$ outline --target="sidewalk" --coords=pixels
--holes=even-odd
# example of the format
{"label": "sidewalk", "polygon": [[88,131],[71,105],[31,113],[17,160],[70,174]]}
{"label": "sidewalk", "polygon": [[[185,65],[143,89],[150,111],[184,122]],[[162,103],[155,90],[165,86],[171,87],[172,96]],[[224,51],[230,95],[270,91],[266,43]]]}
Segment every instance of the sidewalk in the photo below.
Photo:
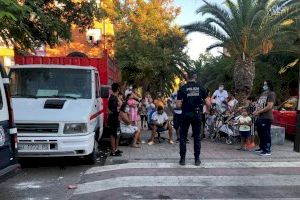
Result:
{"label": "sidewalk", "polygon": [[[254,152],[242,151],[236,150],[239,146],[239,144],[232,145],[228,145],[223,142],[213,142],[208,139],[203,139],[202,142],[201,154],[201,158],[202,162],[209,161],[239,161],[243,162],[256,161],[267,161],[271,162],[280,161],[300,161],[300,153],[293,152],[293,142],[286,140],[284,145],[276,145],[272,146],[272,156],[264,157],[260,156]],[[157,143],[151,146],[147,144],[142,144],[141,148],[138,149],[127,146],[120,146],[120,149],[124,152],[122,157],[108,157],[105,165],[113,164],[117,164],[131,162],[177,162],[179,158],[179,145],[180,144],[176,143],[172,145],[165,141],[162,143]],[[189,137],[190,142],[187,146],[187,151],[186,160],[194,160],[193,151],[193,138]],[[150,136],[150,131],[144,131],[142,135],[143,140],[147,141]],[[168,133],[163,135],[167,137]]]}

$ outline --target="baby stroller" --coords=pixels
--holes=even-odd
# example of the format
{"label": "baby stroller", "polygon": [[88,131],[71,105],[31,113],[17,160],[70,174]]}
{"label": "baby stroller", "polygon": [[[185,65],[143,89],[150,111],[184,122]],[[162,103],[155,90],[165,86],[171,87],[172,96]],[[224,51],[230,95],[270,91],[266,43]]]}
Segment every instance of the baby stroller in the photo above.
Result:
{"label": "baby stroller", "polygon": [[214,120],[212,124],[209,128],[210,135],[208,136],[210,137],[212,141],[219,140],[225,140],[226,145],[227,144],[232,144],[236,143],[240,141],[240,137],[236,121],[235,113],[233,111],[231,114],[225,104],[221,105],[216,105],[214,114],[215,113],[213,118]]}
{"label": "baby stroller", "polygon": [[216,134],[221,138],[223,137],[225,139],[225,143],[230,145],[235,143],[239,143],[240,141],[240,136],[238,128],[236,121],[235,113],[233,113],[229,116],[224,116],[223,121],[219,121],[217,124]]}

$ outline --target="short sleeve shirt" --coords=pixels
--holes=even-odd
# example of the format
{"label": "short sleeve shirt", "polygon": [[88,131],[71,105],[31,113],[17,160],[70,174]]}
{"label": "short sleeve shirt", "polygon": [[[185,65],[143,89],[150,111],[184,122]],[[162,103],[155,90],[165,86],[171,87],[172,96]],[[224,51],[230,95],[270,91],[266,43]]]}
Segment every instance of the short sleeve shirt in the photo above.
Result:
{"label": "short sleeve shirt", "polygon": [[108,104],[108,108],[110,111],[109,115],[108,116],[108,126],[113,129],[113,132],[116,132],[116,130],[119,126],[119,121],[118,104],[118,98],[114,95],[113,94],[109,97]]}
{"label": "short sleeve shirt", "polygon": [[[260,97],[257,103],[257,108],[255,109],[259,110],[264,109],[267,105],[268,102],[272,102],[275,103],[275,93],[273,92],[264,92]],[[268,119],[272,120],[273,118],[272,109],[267,112],[260,114],[258,118],[261,119]]]}
{"label": "short sleeve shirt", "polygon": [[166,113],[164,111],[162,114],[158,114],[157,110],[156,112],[154,112],[152,116],[152,120],[158,122],[156,123],[162,124],[168,120],[168,117]]}
{"label": "short sleeve shirt", "polygon": [[216,90],[213,95],[213,97],[217,97],[215,99],[216,103],[220,104],[225,101],[228,97],[228,92],[225,90],[224,90],[221,92],[220,90]]}
{"label": "short sleeve shirt", "polygon": [[111,95],[109,98],[108,103],[108,108],[112,113],[113,114],[118,114],[118,103],[119,103],[118,99],[115,95]]}
{"label": "short sleeve shirt", "polygon": [[195,82],[188,82],[188,83],[181,87],[179,91],[178,92],[177,98],[178,100],[182,100],[182,112],[185,113],[190,112],[194,112],[196,108],[203,109],[203,103],[207,96],[207,92],[199,83]]}
{"label": "short sleeve shirt", "polygon": [[172,94],[170,98],[171,102],[171,107],[173,108],[173,112],[176,114],[182,114],[182,112],[181,108],[176,108],[176,102],[178,94],[178,92],[176,92]]}
{"label": "short sleeve shirt", "polygon": [[[252,120],[249,116],[245,117],[241,116],[239,119],[239,123],[243,124],[244,123],[250,123]],[[250,131],[251,129],[252,128],[248,125],[240,125],[239,130],[240,131]]]}

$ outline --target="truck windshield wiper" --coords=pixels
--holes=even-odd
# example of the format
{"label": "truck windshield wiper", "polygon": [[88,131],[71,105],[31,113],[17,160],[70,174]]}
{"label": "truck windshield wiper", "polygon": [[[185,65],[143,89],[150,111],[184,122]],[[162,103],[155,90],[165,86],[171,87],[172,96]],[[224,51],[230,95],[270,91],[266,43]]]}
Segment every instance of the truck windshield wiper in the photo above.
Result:
{"label": "truck windshield wiper", "polygon": [[33,98],[37,99],[38,97],[34,95],[18,94],[12,94],[12,97],[25,98]]}
{"label": "truck windshield wiper", "polygon": [[53,95],[51,96],[44,96],[41,98],[64,98],[77,99],[76,97],[67,95]]}

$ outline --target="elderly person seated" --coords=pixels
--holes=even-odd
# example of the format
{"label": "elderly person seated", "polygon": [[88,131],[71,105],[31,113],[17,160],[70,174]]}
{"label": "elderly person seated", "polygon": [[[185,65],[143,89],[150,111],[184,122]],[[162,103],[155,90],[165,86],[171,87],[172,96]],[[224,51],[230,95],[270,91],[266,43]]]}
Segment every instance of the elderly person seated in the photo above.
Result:
{"label": "elderly person seated", "polygon": [[154,112],[151,117],[152,133],[150,140],[148,141],[148,145],[153,145],[154,143],[154,139],[158,131],[159,132],[168,131],[169,133],[169,142],[170,144],[174,144],[173,140],[172,139],[172,127],[170,123],[167,115],[164,111],[163,107],[162,106],[158,106],[157,111]]}
{"label": "elderly person seated", "polygon": [[141,142],[141,134],[137,126],[135,126],[131,125],[131,121],[129,117],[129,108],[127,104],[125,103],[123,103],[120,109],[119,117],[120,119],[120,126],[121,136],[130,137],[128,138],[133,138],[132,147],[136,148],[140,148],[140,146],[138,144],[140,140]]}

